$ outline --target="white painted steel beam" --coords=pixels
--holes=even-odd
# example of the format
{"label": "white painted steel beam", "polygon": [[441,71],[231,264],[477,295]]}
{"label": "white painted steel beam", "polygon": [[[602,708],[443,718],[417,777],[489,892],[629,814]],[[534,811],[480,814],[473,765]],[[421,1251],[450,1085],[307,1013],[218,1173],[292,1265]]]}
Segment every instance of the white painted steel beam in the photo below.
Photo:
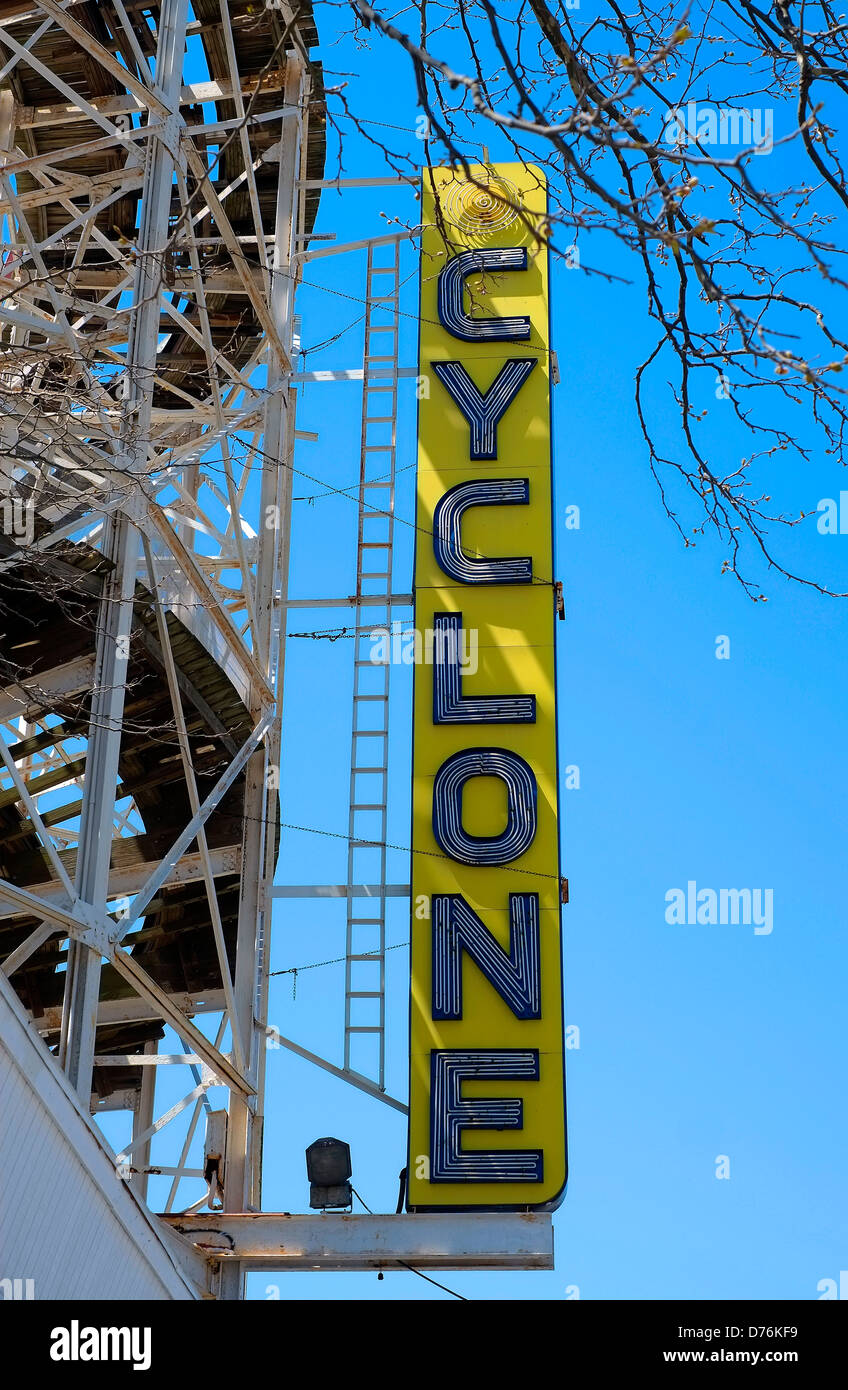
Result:
{"label": "white painted steel beam", "polygon": [[411,890],[410,884],[367,884],[347,886],[348,885],[275,885],[271,890],[271,896],[278,898],[345,898],[349,896],[369,898],[384,895],[388,897],[409,897]]}
{"label": "white painted steel beam", "polygon": [[412,229],[401,233],[389,234],[321,248],[301,250],[296,253],[299,259],[303,261],[309,261],[330,256],[340,255],[348,252],[393,244],[412,239],[417,233],[417,229]]}
{"label": "white painted steel beam", "polygon": [[[288,592],[295,399],[286,387],[291,365],[294,291],[294,237],[302,227],[296,180],[304,161],[305,122],[288,119],[281,121],[275,216],[275,233],[268,313],[262,320],[268,344],[268,386],[272,389],[265,410],[263,448],[268,465],[263,469],[260,494],[260,516],[277,518],[277,530],[263,526],[257,541],[256,575],[257,609],[257,658],[275,689],[277,705],[266,742],[246,766],[244,812],[246,820],[243,870],[239,904],[235,977],[236,1009],[232,1022],[250,1042],[249,1073],[256,1084],[257,1100],[233,1094],[229,1110],[224,1167],[224,1201],[234,1209],[261,1205],[261,1162],[269,942],[272,909],[267,894],[276,862],[274,823],[276,795],[270,789],[269,770],[280,761],[280,729],[285,673],[285,643],[281,641],[282,601]],[[296,55],[287,55],[284,100],[306,112],[309,80],[306,68]],[[220,1296],[232,1299],[244,1296],[244,1271],[236,1263],[221,1271]],[[216,218],[223,235],[227,228]]]}
{"label": "white painted steel beam", "polygon": [[[292,385],[343,382],[361,382],[364,378],[364,369],[359,367],[344,369],[321,369],[291,374],[290,381]],[[390,368],[374,368],[369,373],[369,378],[389,381],[402,378],[417,378],[419,369],[412,367],[399,367],[395,370]]]}
{"label": "white painted steel beam", "polygon": [[241,1260],[249,1268],[286,1271],[357,1271],[397,1269],[407,1266],[423,1270],[553,1270],[553,1218],[545,1213],[476,1213],[375,1215],[259,1213],[206,1213],[196,1215],[162,1217],[163,1221],[190,1241],[209,1258]]}
{"label": "white painted steel beam", "polygon": [[300,180],[298,186],[306,190],[329,189],[337,190],[370,188],[402,185],[406,184],[417,186],[420,180],[420,175],[413,175],[407,176],[399,175],[393,177],[389,176],[369,178],[357,178],[328,180],[318,179],[310,179]]}
{"label": "white painted steel beam", "polygon": [[287,599],[285,606],[290,609],[301,608],[308,609],[325,607],[329,608],[364,607],[386,607],[387,603],[391,606],[413,606],[413,594],[401,594],[391,594],[387,599],[385,595],[362,595],[358,598],[354,595],[343,598]]}
{"label": "white painted steel beam", "polygon": [[350,1068],[341,1068],[280,1034],[276,1029],[269,1027],[267,1031],[269,1046],[275,1043],[317,1066],[321,1069],[367,1094],[403,1114],[408,1116],[408,1106],[382,1089],[373,1081]]}

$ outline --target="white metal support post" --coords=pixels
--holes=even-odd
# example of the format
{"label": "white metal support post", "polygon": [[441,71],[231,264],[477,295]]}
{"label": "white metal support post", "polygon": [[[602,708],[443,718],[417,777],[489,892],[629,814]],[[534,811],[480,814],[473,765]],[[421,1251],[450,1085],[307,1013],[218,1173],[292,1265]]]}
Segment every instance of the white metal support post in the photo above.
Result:
{"label": "white metal support post", "polygon": [[[299,56],[287,55],[285,102],[295,113],[283,119],[280,145],[273,260],[271,265],[269,305],[276,338],[283,346],[290,360],[281,360],[269,334],[267,356],[269,398],[265,407],[261,499],[256,568],[257,659],[274,691],[277,711],[269,737],[246,766],[245,815],[235,981],[237,1021],[244,1037],[250,1039],[248,1074],[256,1087],[257,1095],[246,1097],[231,1093],[224,1176],[224,1203],[227,1211],[257,1210],[261,1200],[262,1093],[264,1078],[267,1016],[267,973],[272,902],[270,894],[276,858],[275,807],[279,782],[280,732],[284,676],[285,643],[281,636],[289,569],[295,395],[282,384],[290,374],[295,237],[301,229],[296,183],[300,169],[308,80]],[[226,1262],[222,1268],[219,1295],[230,1300],[244,1296],[244,1270],[238,1262]]]}
{"label": "white metal support post", "polygon": [[[156,63],[158,97],[168,112],[152,140],[148,138],[134,284],[118,467],[132,478],[147,472],[164,251],[168,233],[172,183],[179,149],[180,127],[179,111],[188,0],[162,0]],[[76,887],[81,900],[105,917],[107,901],[114,814],[139,535],[125,511],[108,514],[103,548],[110,565],[100,606],[85,783],[81,816]],[[70,940],[59,1059],[86,1104],[90,1095],[101,962],[97,951],[75,939]]]}

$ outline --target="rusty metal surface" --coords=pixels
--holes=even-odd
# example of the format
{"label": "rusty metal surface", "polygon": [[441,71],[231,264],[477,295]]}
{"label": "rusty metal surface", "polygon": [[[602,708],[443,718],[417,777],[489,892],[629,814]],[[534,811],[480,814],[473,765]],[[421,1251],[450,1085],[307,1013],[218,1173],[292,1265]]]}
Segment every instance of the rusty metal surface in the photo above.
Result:
{"label": "rusty metal surface", "polygon": [[205,1256],[222,1261],[238,1257],[250,1268],[285,1271],[333,1270],[350,1272],[408,1267],[433,1270],[492,1269],[553,1269],[553,1217],[542,1213],[475,1213],[373,1215],[326,1213],[318,1215],[295,1215],[288,1213],[204,1213],[188,1216],[165,1216],[160,1218],[169,1228],[188,1238]]}

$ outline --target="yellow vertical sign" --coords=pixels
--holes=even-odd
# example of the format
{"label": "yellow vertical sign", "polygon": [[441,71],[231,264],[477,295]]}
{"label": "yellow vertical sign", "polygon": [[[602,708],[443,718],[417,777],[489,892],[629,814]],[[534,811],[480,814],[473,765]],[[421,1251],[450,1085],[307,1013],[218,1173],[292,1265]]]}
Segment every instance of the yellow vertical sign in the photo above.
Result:
{"label": "yellow vertical sign", "polygon": [[545,178],[536,167],[511,164],[424,173],[422,233],[415,597],[416,654],[413,753],[411,1053],[408,1207],[413,1210],[555,1207],[564,1193],[566,1173],[559,860],[558,853],[548,287]]}

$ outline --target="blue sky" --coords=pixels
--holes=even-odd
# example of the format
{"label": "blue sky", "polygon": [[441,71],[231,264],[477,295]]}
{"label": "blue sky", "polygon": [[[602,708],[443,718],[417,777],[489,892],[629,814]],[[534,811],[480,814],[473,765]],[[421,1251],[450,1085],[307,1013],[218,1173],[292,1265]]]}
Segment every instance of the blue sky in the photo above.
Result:
{"label": "blue sky", "polygon": [[[817,1298],[817,1284],[848,1266],[848,1234],[843,1197],[848,1128],[844,1103],[846,699],[847,604],[760,574],[769,602],[754,604],[720,568],[724,553],[708,538],[687,550],[663,512],[633,408],[633,372],[655,332],[646,326],[643,291],[621,252],[606,245],[597,252],[630,286],[553,266],[553,324],[562,379],[554,394],[557,577],[564,581],[568,621],[559,625],[560,766],[579,765],[580,788],[561,792],[563,861],[572,896],[564,912],[566,1020],[580,1029],[580,1047],[567,1052],[570,1183],[556,1222],[555,1272],[446,1274],[443,1282],[470,1299],[657,1298]],[[312,829],[284,832],[278,882],[337,883],[345,879],[352,642],[294,637],[287,652],[282,821]],[[403,1117],[284,1051],[269,1053],[264,1203],[268,1210],[305,1210],[308,1196],[303,1149],[328,1133],[351,1143],[355,1186],[373,1211],[393,1211],[406,1148]],[[335,38],[339,10],[317,6],[325,67],[353,75],[345,92],[372,132],[421,160],[410,75],[403,56],[383,43],[375,56]],[[295,506],[291,592],[298,597],[349,594],[355,567],[356,504],[298,476]],[[309,264],[298,304],[306,348],[345,333],[301,363],[308,368],[360,366],[364,257],[355,254]],[[317,385],[302,392],[298,422],[321,437],[298,446],[297,469],[355,493],[361,393],[356,385]],[[269,1019],[283,1034],[341,1063],[344,967],[336,962],[305,971],[273,979]],[[773,889],[774,931],[756,936],[752,926],[668,925],[665,893],[692,880],[701,886]],[[447,1295],[410,1274],[250,1276],[249,1296],[306,1299],[441,1299]],[[273,970],[333,961],[344,953],[344,905],[303,901],[275,906]],[[417,222],[411,189],[323,195],[317,228],[345,242]],[[402,900],[389,905],[389,1091],[406,1096],[408,913]],[[392,671],[390,842],[409,845],[410,679],[406,669]],[[808,572],[848,589],[848,536],[821,536],[812,517],[787,537],[788,554]],[[814,450],[804,475],[775,464],[769,487],[808,511],[845,483],[833,460]],[[410,382],[401,390],[398,517],[413,518],[415,399]],[[415,364],[416,255],[403,252],[401,362]],[[706,382],[707,436],[718,458],[745,448]],[[387,172],[361,135],[347,131],[344,175],[360,177]],[[397,527],[396,590],[411,588],[412,527]],[[350,613],[294,611],[292,633],[343,626]],[[675,423],[658,391],[655,402],[666,439],[675,441]],[[389,880],[408,882],[407,855],[390,854]],[[580,530],[565,529],[567,505],[580,506]],[[730,638],[730,659],[715,658],[720,636]],[[715,1176],[722,1156],[729,1160],[729,1180]]]}

